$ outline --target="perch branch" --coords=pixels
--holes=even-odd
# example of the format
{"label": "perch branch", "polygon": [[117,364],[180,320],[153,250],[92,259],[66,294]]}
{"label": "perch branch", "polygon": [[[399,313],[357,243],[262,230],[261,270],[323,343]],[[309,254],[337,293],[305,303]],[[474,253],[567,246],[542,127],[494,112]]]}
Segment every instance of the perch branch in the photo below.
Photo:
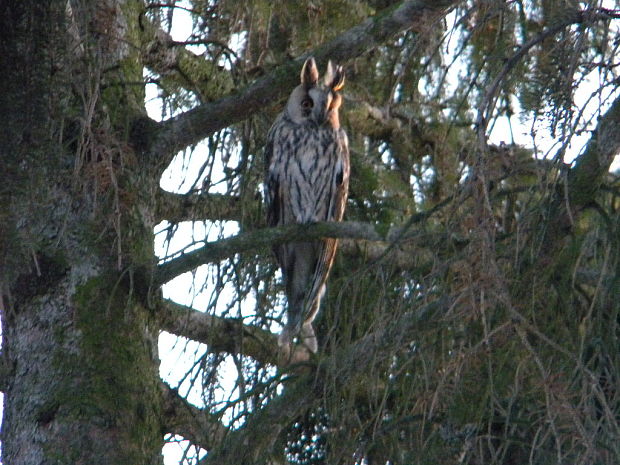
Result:
{"label": "perch branch", "polygon": [[411,236],[412,232],[404,232],[402,227],[394,227],[384,233],[380,232],[376,227],[368,223],[352,222],[335,223],[331,222],[321,222],[313,224],[288,225],[272,228],[268,228],[242,233],[236,236],[212,242],[208,242],[201,248],[184,254],[158,266],[153,283],[157,288],[177,276],[185,272],[190,271],[202,264],[218,262],[237,253],[262,250],[274,245],[292,241],[317,239],[325,237],[360,239],[372,241],[391,241],[397,239],[404,239]]}
{"label": "perch branch", "polygon": [[[273,245],[299,240],[309,240],[327,237],[353,239],[359,239],[367,241],[385,241],[390,243],[385,252],[391,252],[397,243],[417,237],[419,233],[412,229],[413,224],[418,223],[428,218],[453,200],[453,196],[449,196],[429,209],[412,215],[404,225],[393,226],[388,229],[380,225],[358,222],[321,222],[310,224],[298,224],[275,227],[246,232],[232,237],[213,242],[207,242],[203,247],[181,255],[158,266],[151,282],[153,287],[157,288],[179,275],[204,264],[218,262],[237,253],[261,250]],[[445,238],[444,242],[448,240],[459,240],[456,238]]]}

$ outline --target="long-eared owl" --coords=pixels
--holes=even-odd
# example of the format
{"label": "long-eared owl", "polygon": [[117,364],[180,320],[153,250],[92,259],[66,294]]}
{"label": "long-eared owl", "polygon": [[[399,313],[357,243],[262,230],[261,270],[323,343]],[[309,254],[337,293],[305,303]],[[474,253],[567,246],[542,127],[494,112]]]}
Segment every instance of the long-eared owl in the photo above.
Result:
{"label": "long-eared owl", "polygon": [[[268,134],[265,150],[265,190],[267,206],[267,219],[270,226],[289,224],[308,224],[321,221],[342,221],[348,192],[349,172],[349,155],[347,134],[340,128],[339,112],[343,97],[337,92],[343,88],[345,76],[341,66],[334,66],[330,61],[323,79],[319,81],[319,73],[313,57],[306,59],[301,72],[301,83],[291,93],[285,108],[275,121]],[[333,263],[337,247],[337,239],[327,238],[304,242],[294,242],[275,246],[274,251],[284,279],[288,305],[287,322],[279,338],[279,346],[289,349],[295,337],[312,352],[316,352],[318,346],[312,323],[319,309],[327,278]]]}

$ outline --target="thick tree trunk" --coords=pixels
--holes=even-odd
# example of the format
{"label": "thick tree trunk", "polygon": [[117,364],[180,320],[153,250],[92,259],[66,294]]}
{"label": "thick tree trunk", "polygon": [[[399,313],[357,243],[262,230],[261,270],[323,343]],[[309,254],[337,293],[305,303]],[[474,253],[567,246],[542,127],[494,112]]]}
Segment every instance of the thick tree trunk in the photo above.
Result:
{"label": "thick tree trunk", "polygon": [[114,464],[156,464],[161,451],[161,439],[155,345],[156,339],[149,327],[148,315],[142,307],[133,301],[125,285],[117,282],[117,275],[104,276],[93,263],[94,259],[72,260],[70,265],[39,256],[39,274],[22,275],[11,289],[12,300],[3,322],[5,347],[4,351],[14,371],[6,392],[3,431],[3,459],[5,464],[26,465],[55,463]]}
{"label": "thick tree trunk", "polygon": [[[124,145],[114,143],[113,135],[90,128],[101,140],[100,151],[84,142],[84,120],[95,125],[97,118],[88,119],[80,99],[75,97],[76,83],[70,61],[93,39],[75,36],[81,29],[71,24],[66,1],[19,0],[0,3],[1,67],[5,82],[1,90],[0,166],[4,182],[0,187],[0,280],[4,363],[8,367],[2,435],[2,460],[5,465],[69,464],[161,464],[162,428],[162,398],[158,377],[157,330],[144,298],[145,286],[136,292],[136,269],[146,269],[152,259],[152,224],[136,206],[140,184],[126,168]],[[113,109],[119,114],[130,112],[120,107]],[[130,199],[124,205],[121,192]]]}

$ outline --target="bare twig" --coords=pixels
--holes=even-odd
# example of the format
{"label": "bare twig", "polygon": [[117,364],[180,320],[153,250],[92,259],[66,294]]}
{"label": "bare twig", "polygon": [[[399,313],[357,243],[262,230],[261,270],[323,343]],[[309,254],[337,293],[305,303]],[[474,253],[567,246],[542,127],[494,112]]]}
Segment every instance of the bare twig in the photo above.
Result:
{"label": "bare twig", "polygon": [[159,189],[156,195],[157,208],[156,215],[156,222],[166,220],[173,223],[183,221],[202,221],[207,220],[214,221],[218,220],[227,221],[240,221],[243,216],[244,205],[239,197],[224,194],[202,193],[176,194]]}
{"label": "bare twig", "polygon": [[576,11],[572,14],[566,15],[562,21],[544,30],[524,44],[505,62],[502,68],[488,87],[486,91],[476,118],[476,125],[479,144],[484,145],[486,140],[486,129],[496,102],[498,90],[504,79],[523,57],[527,55],[532,48],[551,36],[571,25],[596,20],[609,20],[611,16],[603,10],[597,10],[592,12],[588,11]]}

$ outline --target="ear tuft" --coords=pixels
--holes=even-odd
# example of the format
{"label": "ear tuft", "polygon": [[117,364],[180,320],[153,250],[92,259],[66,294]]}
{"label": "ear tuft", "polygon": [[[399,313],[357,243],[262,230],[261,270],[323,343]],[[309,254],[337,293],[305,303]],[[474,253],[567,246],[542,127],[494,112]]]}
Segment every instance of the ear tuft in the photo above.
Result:
{"label": "ear tuft", "polygon": [[326,87],[330,88],[335,91],[340,91],[344,86],[345,78],[344,71],[342,66],[334,66],[330,59],[327,66],[327,70],[324,76],[324,83]]}
{"label": "ear tuft", "polygon": [[305,62],[302,68],[301,75],[301,84],[307,87],[313,86],[317,83],[319,78],[319,74],[315,59],[313,57],[309,57]]}
{"label": "ear tuft", "polygon": [[334,91],[338,91],[342,89],[344,87],[345,81],[345,75],[344,70],[342,66],[338,66],[336,70],[336,74],[331,87]]}

